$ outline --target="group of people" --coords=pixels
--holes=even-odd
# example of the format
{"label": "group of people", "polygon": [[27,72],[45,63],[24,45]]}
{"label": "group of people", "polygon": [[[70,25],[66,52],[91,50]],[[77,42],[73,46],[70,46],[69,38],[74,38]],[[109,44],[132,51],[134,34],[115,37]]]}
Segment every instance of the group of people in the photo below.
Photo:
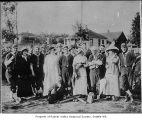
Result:
{"label": "group of people", "polygon": [[15,101],[19,103],[22,99],[22,98],[31,96],[35,95],[38,98],[43,97],[47,97],[49,102],[53,103],[59,100],[59,101],[70,96],[79,95],[83,97],[88,95],[90,92],[94,93],[97,99],[101,99],[101,93],[109,97],[112,97],[113,100],[120,96],[120,89],[123,89],[127,93],[126,102],[129,98],[132,103],[133,99],[131,91],[133,82],[133,72],[132,68],[134,64],[135,57],[134,53],[128,51],[127,45],[124,43],[121,44],[121,51],[116,47],[113,42],[105,51],[105,47],[106,46],[102,45],[98,48],[97,46],[93,46],[89,49],[86,48],[86,44],[83,42],[78,46],[73,45],[69,47],[63,45],[59,43],[54,47],[50,47],[48,53],[47,53],[45,44],[40,47],[35,45],[33,53],[29,53],[29,51],[27,48],[23,48],[19,53],[18,51],[18,47],[15,43],[12,47],[12,52],[6,55],[5,64],[6,68],[6,74],[7,78],[11,85],[11,93],[12,97]]}

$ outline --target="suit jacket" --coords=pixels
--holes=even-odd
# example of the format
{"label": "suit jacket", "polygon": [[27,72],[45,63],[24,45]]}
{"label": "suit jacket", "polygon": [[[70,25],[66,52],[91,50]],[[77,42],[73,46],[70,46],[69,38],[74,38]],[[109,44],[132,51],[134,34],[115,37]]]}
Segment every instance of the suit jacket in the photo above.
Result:
{"label": "suit jacket", "polygon": [[121,75],[123,75],[127,73],[127,67],[132,67],[132,65],[135,60],[135,56],[133,52],[128,52],[126,56],[126,60],[125,62],[124,57],[122,53],[119,54],[120,62],[120,67],[119,65],[120,69]]}

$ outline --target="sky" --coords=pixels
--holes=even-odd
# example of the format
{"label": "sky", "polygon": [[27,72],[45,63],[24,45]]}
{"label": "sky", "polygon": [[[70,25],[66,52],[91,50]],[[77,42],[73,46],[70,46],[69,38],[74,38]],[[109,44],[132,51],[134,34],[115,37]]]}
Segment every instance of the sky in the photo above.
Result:
{"label": "sky", "polygon": [[[58,34],[65,33],[71,35],[74,33],[72,26],[73,25],[74,25],[76,20],[79,21],[81,20],[81,1],[43,1],[41,2],[18,2],[18,31],[19,33],[23,32],[27,32],[27,31],[32,33],[39,34],[43,32],[46,33],[54,33]],[[140,12],[140,1],[83,1],[83,14],[82,21],[83,19],[83,24],[87,25],[89,30],[90,29],[94,31],[94,32],[103,33],[108,31],[109,30],[110,32],[123,31],[126,36],[130,34],[132,19],[134,19],[136,12]]]}

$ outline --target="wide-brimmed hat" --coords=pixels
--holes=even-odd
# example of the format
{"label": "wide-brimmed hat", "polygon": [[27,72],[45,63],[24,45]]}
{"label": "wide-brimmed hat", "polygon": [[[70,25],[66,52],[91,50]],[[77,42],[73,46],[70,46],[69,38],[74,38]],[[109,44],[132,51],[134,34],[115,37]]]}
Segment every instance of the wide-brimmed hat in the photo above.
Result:
{"label": "wide-brimmed hat", "polygon": [[113,45],[115,44],[111,44],[106,50],[107,53],[109,50],[115,50],[119,51],[119,49],[115,46]]}
{"label": "wide-brimmed hat", "polygon": [[91,51],[96,50],[98,50],[98,47],[96,46],[92,46],[90,49]]}

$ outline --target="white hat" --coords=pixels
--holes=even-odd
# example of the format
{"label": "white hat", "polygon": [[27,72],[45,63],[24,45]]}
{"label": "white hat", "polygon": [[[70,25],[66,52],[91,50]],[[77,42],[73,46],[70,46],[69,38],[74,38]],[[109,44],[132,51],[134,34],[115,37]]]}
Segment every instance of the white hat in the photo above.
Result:
{"label": "white hat", "polygon": [[119,52],[119,49],[118,48],[113,45],[115,44],[111,44],[106,50],[106,51],[111,50],[118,50]]}

